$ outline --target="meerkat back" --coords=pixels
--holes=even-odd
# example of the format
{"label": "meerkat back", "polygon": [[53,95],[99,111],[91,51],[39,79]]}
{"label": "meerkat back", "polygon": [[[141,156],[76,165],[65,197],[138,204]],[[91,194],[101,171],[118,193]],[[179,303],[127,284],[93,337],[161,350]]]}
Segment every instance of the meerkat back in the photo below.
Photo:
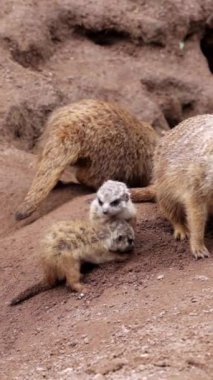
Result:
{"label": "meerkat back", "polygon": [[20,220],[29,216],[46,197],[68,167],[74,173],[78,182],[86,186],[97,190],[102,183],[110,178],[116,180],[125,182],[130,186],[147,186],[151,178],[153,164],[152,160],[154,151],[158,138],[156,131],[149,124],[140,122],[132,115],[118,105],[96,100],[86,100],[66,106],[54,111],[47,122],[43,137],[43,149],[38,162],[37,170],[30,189],[27,194],[23,203],[18,209],[15,219]]}

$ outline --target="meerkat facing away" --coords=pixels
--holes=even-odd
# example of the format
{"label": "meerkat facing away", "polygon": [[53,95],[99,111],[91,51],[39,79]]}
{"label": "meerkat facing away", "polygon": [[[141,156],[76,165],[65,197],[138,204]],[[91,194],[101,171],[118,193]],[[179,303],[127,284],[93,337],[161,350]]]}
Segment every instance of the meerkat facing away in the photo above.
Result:
{"label": "meerkat facing away", "polygon": [[91,224],[90,222],[76,221],[64,221],[54,224],[46,234],[41,242],[41,250],[40,259],[44,274],[44,279],[37,284],[27,289],[14,298],[10,304],[15,305],[43,291],[45,291],[57,285],[58,281],[65,280],[68,287],[75,291],[82,291],[83,287],[79,280],[81,276],[80,271],[81,263],[88,262],[98,264],[115,261],[121,261],[126,260],[128,256],[125,252],[133,251],[134,245],[134,229],[126,222],[121,220],[117,220],[104,224]]}
{"label": "meerkat facing away", "polygon": [[[62,107],[54,111],[47,122],[42,139],[43,149],[38,161],[37,171],[30,188],[23,202],[19,207],[16,213],[16,220],[24,219],[34,212],[40,203],[44,200],[60,178],[66,169],[70,170],[71,175],[75,174],[76,179],[80,183],[96,190],[101,186],[104,181],[111,179],[125,182],[128,186],[133,187],[147,186],[151,179],[153,164],[153,155],[155,147],[160,137],[150,125],[144,122],[140,122],[130,113],[116,104],[95,100],[84,100],[73,104]],[[149,194],[145,190],[145,201]]]}
{"label": "meerkat facing away", "polygon": [[125,183],[117,181],[107,180],[98,190],[95,198],[92,202],[90,206],[90,220],[93,222],[102,222],[107,223],[111,220],[116,219],[125,220],[133,226],[136,224],[136,209],[131,200],[130,193]]}
{"label": "meerkat facing away", "polygon": [[154,181],[157,194],[157,199],[161,209],[172,224],[174,228],[174,235],[176,239],[183,239],[189,235],[192,254],[196,258],[203,258],[209,256],[209,252],[204,243],[204,236],[205,226],[208,215],[213,210],[213,115],[207,114],[192,117],[182,122],[164,137],[159,144],[156,150],[154,162]]}

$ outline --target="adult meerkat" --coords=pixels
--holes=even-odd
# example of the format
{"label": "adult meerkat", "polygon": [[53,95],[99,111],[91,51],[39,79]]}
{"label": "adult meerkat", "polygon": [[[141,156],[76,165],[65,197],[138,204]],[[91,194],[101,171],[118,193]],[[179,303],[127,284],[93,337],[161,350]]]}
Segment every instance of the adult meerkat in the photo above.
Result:
{"label": "adult meerkat", "polygon": [[[153,164],[153,153],[159,137],[157,133],[149,124],[139,121],[131,114],[116,104],[95,100],[85,100],[62,107],[54,111],[47,122],[42,139],[43,149],[38,161],[37,171],[30,188],[23,202],[16,212],[16,220],[22,220],[34,212],[40,203],[50,192],[67,168],[74,174],[78,182],[96,190],[101,186],[104,181],[111,179],[125,182],[131,187],[147,186],[151,179]],[[144,188],[144,196],[146,201],[149,194]],[[140,192],[140,200],[144,199]]]}
{"label": "adult meerkat", "polygon": [[81,263],[88,262],[98,264],[115,261],[122,261],[127,259],[128,255],[123,253],[133,250],[134,246],[134,230],[128,223],[123,220],[118,220],[103,224],[91,224],[90,222],[76,221],[64,221],[54,224],[46,234],[41,242],[40,259],[44,274],[44,279],[40,282],[22,292],[11,301],[10,305],[15,305],[28,299],[41,292],[48,290],[57,285],[58,281],[65,280],[68,287],[75,291],[82,291],[83,287],[79,280],[81,276],[80,271]]}
{"label": "adult meerkat", "polygon": [[129,190],[125,183],[117,181],[107,180],[98,190],[95,198],[92,202],[90,206],[90,220],[93,222],[102,222],[107,223],[114,219],[125,220],[135,227],[136,221],[136,209],[132,202]]}
{"label": "adult meerkat", "polygon": [[207,114],[192,117],[182,122],[164,137],[159,144],[156,150],[154,161],[154,181],[157,194],[157,199],[161,209],[173,225],[175,238],[181,240],[190,235],[190,244],[192,253],[195,258],[203,258],[209,256],[209,252],[204,243],[204,234],[205,226],[208,214],[212,211],[213,201],[213,115]]}

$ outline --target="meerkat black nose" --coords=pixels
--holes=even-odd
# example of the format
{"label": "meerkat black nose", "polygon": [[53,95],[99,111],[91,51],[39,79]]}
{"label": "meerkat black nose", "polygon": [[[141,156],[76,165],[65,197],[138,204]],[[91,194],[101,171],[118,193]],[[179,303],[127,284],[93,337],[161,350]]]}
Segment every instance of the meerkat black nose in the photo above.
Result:
{"label": "meerkat black nose", "polygon": [[108,214],[108,210],[103,210],[103,214],[106,215]]}
{"label": "meerkat black nose", "polygon": [[129,237],[128,242],[130,245],[134,245],[134,239],[130,238]]}

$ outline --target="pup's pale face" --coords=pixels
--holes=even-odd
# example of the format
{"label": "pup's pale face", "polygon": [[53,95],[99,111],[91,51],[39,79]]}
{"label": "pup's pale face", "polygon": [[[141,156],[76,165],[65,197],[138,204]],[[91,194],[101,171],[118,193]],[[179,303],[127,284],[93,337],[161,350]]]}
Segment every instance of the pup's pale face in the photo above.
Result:
{"label": "pup's pale face", "polygon": [[129,192],[125,184],[121,182],[108,180],[104,183],[97,192],[96,199],[93,201],[97,214],[102,217],[113,216],[117,215],[125,209],[130,198],[129,196]]}
{"label": "pup's pale face", "polygon": [[120,224],[114,227],[112,225],[112,230],[111,243],[109,249],[109,250],[113,251],[122,252],[127,252],[133,250],[134,248],[135,237],[133,228],[126,222],[121,222]]}

